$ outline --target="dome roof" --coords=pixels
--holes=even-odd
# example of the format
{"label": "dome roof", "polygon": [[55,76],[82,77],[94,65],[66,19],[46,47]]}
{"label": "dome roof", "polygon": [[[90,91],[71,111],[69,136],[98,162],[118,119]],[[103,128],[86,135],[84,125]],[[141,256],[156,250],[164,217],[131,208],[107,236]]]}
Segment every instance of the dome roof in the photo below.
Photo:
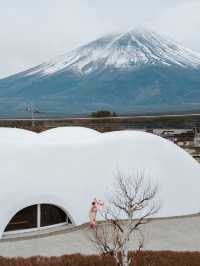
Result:
{"label": "dome roof", "polygon": [[27,138],[29,138],[29,136],[35,136],[33,135],[37,136],[37,133],[32,132],[32,131],[16,128],[11,128],[1,127],[0,130],[0,140],[4,141],[5,140],[23,140],[23,141]]}
{"label": "dome roof", "polygon": [[133,174],[139,171],[143,172],[154,183],[158,185],[160,198],[162,206],[157,216],[175,216],[195,213],[199,212],[200,200],[199,188],[200,184],[200,166],[189,154],[171,142],[157,136],[147,133],[135,131],[123,131],[107,133],[99,133],[93,130],[77,127],[68,127],[51,130],[38,134],[18,129],[8,129],[9,137],[5,134],[5,129],[0,127],[0,180],[1,184],[0,199],[0,236],[11,218],[20,210],[33,204],[46,203],[57,205],[68,212],[77,224],[88,221],[88,211],[91,200],[95,197],[104,200],[106,194],[110,191],[115,180],[115,174],[119,171],[123,174]]}
{"label": "dome roof", "polygon": [[63,143],[70,143],[74,141],[83,141],[91,138],[100,134],[98,131],[92,129],[81,127],[57,127],[59,128],[55,128],[47,130],[39,134],[39,137],[42,138],[43,141],[48,141],[56,143],[60,142]]}

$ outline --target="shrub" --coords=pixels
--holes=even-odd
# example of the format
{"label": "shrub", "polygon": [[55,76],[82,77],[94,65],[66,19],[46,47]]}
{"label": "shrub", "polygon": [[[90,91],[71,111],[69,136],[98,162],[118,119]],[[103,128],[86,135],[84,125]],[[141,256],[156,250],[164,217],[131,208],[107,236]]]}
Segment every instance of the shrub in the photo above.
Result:
{"label": "shrub", "polygon": [[[41,257],[41,256],[26,258],[10,258],[0,257],[0,266],[117,266],[115,261],[111,255],[97,256],[99,255],[87,256],[77,254],[72,255],[66,255],[59,257]],[[139,253],[131,252],[130,254],[134,259],[130,266],[200,266],[200,252],[181,252],[161,251],[157,252],[149,251],[137,252]]]}
{"label": "shrub", "polygon": [[114,112],[109,111],[105,110],[100,110],[96,112],[92,112],[91,115],[91,117],[95,118],[108,117],[116,117],[116,113]]}

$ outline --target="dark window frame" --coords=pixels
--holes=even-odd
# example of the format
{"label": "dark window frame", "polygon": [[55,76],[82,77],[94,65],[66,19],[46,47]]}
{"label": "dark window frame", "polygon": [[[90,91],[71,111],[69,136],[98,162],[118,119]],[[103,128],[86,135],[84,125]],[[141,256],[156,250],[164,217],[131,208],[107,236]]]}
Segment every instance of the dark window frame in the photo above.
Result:
{"label": "dark window frame", "polygon": [[61,208],[57,206],[52,204],[41,203],[39,204],[31,205],[22,209],[15,214],[11,219],[7,225],[4,231],[4,233],[20,232],[29,231],[41,230],[50,227],[54,226],[58,226],[61,224],[72,224],[72,222],[70,218],[66,212]]}

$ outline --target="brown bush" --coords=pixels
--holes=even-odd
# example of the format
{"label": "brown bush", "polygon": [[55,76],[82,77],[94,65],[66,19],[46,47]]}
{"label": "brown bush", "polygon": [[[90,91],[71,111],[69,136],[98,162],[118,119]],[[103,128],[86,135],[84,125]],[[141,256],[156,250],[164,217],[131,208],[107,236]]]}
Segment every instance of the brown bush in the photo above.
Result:
{"label": "brown bush", "polygon": [[[27,258],[10,258],[0,257],[0,266],[116,266],[116,263],[113,257],[109,255],[103,256],[96,256],[98,255],[90,256],[86,256],[78,254],[72,255],[67,255],[59,257],[40,257],[42,256]],[[130,256],[135,256],[131,266],[200,266],[200,252],[179,252],[163,251],[157,252],[146,251],[138,253],[131,253]]]}
{"label": "brown bush", "polygon": [[27,258],[10,258],[0,257],[0,266],[110,266],[115,265],[115,262],[112,256],[84,256],[79,254],[75,254],[73,255],[67,255],[59,257],[40,257],[42,256]]}
{"label": "brown bush", "polygon": [[148,251],[146,252],[142,252],[136,256],[136,264],[130,265],[133,266],[200,266],[200,252],[174,252],[168,251],[152,252]]}

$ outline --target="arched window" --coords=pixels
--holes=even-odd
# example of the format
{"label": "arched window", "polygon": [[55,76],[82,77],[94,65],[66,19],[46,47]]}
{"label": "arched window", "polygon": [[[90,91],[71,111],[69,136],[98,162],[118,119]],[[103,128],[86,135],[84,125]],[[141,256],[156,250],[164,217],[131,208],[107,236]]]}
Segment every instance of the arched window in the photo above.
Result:
{"label": "arched window", "polygon": [[25,229],[37,228],[37,205],[34,205],[23,209],[20,211],[11,219],[6,228],[5,231],[26,230]]}
{"label": "arched window", "polygon": [[70,219],[67,216],[61,209],[55,206],[47,204],[42,204],[40,205],[41,213],[40,226],[42,227],[47,226],[51,226],[51,225],[64,223],[66,222],[71,223]]}
{"label": "arched window", "polygon": [[25,208],[19,211],[10,221],[7,226],[5,230],[5,232],[10,232],[21,230],[29,230],[34,229],[32,230],[38,229],[38,230],[45,227],[53,226],[63,224],[72,224],[71,220],[70,219],[65,212],[56,206],[48,204],[40,204],[36,205],[33,205]]}

